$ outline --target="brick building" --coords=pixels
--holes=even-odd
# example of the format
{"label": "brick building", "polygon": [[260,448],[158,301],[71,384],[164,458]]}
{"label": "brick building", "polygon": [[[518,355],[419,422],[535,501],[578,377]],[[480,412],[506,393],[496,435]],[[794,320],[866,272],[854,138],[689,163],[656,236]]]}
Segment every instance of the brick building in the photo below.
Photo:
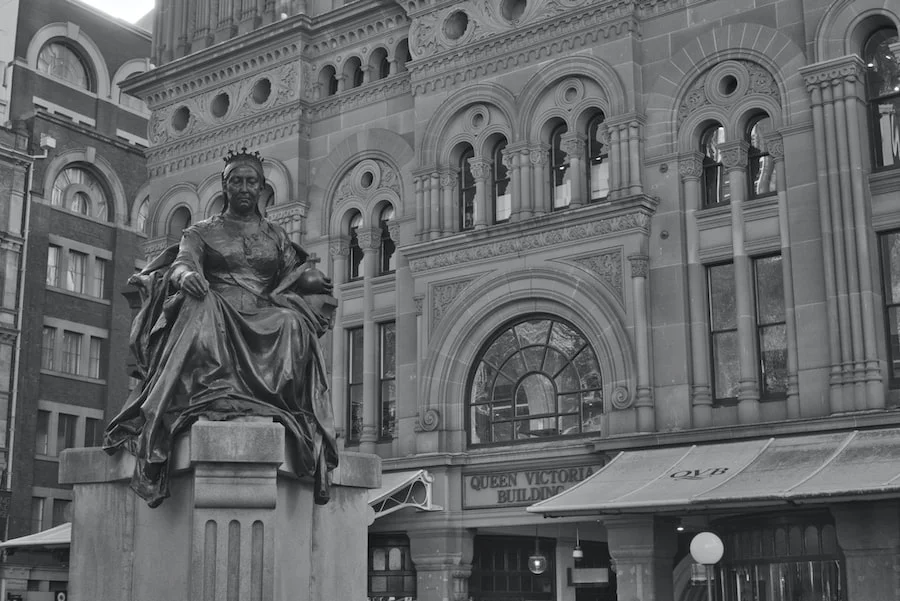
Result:
{"label": "brick building", "polygon": [[[145,148],[149,112],[141,100],[121,92],[119,85],[125,78],[150,69],[151,34],[75,1],[15,0],[0,7],[0,18],[7,26],[0,40],[4,76],[0,94],[2,132],[3,210],[2,224],[3,284],[0,391],[0,414],[3,418],[3,487],[10,500],[4,538],[15,538],[66,523],[72,491],[58,484],[58,454],[67,447],[98,445],[106,418],[120,407],[131,386],[124,368],[132,312],[120,291],[142,259],[143,217],[147,204]],[[54,590],[65,590],[66,565],[20,552],[8,555],[2,567],[4,591],[36,600],[51,597]]]}
{"label": "brick building", "polygon": [[[900,514],[896,511],[900,387],[898,332],[900,249],[899,11],[881,0],[661,1],[282,1],[238,6],[224,0],[160,0],[154,28],[153,69],[126,86],[150,105],[148,254],[174,242],[183,226],[220,210],[220,159],[228,148],[245,146],[263,153],[272,194],[267,213],[321,260],[340,297],[338,326],[328,341],[334,406],[343,448],[379,454],[393,483],[426,474],[435,511],[395,511],[373,521],[367,555],[370,598],[577,600],[689,598],[705,590],[703,571],[693,566],[687,543],[700,530],[715,530],[727,543],[714,577],[719,599],[896,599]],[[540,575],[529,572],[529,555],[542,555],[548,564]]]}

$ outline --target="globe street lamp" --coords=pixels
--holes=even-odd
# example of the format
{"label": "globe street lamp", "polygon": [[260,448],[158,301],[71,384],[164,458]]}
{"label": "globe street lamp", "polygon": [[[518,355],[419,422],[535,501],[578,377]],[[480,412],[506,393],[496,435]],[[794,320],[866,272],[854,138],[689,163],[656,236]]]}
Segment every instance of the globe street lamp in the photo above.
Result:
{"label": "globe street lamp", "polygon": [[724,551],[724,546],[722,541],[719,536],[711,532],[701,532],[694,537],[690,544],[690,553],[695,562],[702,564],[706,567],[707,597],[707,601],[713,601],[712,572],[712,567],[722,558]]}

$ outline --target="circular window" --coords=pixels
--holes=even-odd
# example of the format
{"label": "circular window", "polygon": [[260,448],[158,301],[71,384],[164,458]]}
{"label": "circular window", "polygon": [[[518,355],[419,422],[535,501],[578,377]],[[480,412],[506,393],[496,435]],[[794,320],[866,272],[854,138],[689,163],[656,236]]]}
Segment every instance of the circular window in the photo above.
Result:
{"label": "circular window", "polygon": [[738,84],[737,80],[735,76],[730,74],[723,77],[719,82],[719,92],[724,96],[730,96],[737,90]]}
{"label": "circular window", "polygon": [[467,29],[469,20],[467,14],[463,11],[455,11],[446,18],[443,27],[443,32],[447,39],[452,40],[458,40],[464,35]]}
{"label": "circular window", "polygon": [[263,78],[256,82],[253,86],[251,92],[251,99],[257,104],[263,104],[268,100],[271,94],[271,83],[269,79]]}
{"label": "circular window", "polygon": [[483,113],[477,113],[473,116],[472,123],[473,127],[478,128],[483,126],[485,119]]}
{"label": "circular window", "polygon": [[570,87],[565,90],[564,95],[565,100],[570,103],[575,102],[577,99],[579,94],[577,89],[574,87]]}
{"label": "circular window", "polygon": [[186,106],[179,107],[173,114],[171,121],[172,127],[177,131],[182,131],[187,127],[190,117],[190,111]]}
{"label": "circular window", "polygon": [[220,93],[213,98],[211,105],[211,112],[214,117],[219,118],[223,117],[228,111],[230,104],[230,99],[228,93]]}
{"label": "circular window", "polygon": [[372,186],[374,180],[374,176],[371,171],[365,171],[361,177],[360,183],[363,188],[367,189]]}
{"label": "circular window", "polygon": [[517,21],[522,15],[527,7],[527,0],[503,0],[500,7],[501,15],[507,20],[513,22]]}

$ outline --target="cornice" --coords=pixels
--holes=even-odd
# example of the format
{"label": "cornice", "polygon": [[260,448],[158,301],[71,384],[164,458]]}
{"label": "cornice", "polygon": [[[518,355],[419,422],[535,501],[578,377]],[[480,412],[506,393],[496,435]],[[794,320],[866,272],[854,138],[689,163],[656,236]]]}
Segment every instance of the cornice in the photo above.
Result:
{"label": "cornice", "polygon": [[[304,45],[303,51],[310,59],[345,50],[356,45],[366,44],[390,34],[405,33],[411,23],[409,18],[400,8],[388,10],[387,7],[381,7],[375,15],[370,8],[361,15],[356,14],[343,18],[340,23],[324,22],[313,22],[313,28],[325,30],[320,33],[311,33],[309,42]],[[360,18],[364,18],[364,23],[360,23]],[[366,3],[355,3],[362,5]]]}
{"label": "cornice", "polygon": [[625,0],[615,2],[593,3],[582,9],[524,27],[412,61],[409,65],[413,83],[413,94],[423,94],[454,86],[468,80],[506,71],[534,62],[543,62],[552,57],[573,52],[601,41],[630,33],[640,34],[640,24],[634,13],[634,4]]}
{"label": "cornice", "polygon": [[593,205],[557,213],[527,222],[494,227],[474,232],[468,232],[437,240],[402,247],[404,254],[409,258],[411,271],[416,273],[476,262],[520,255],[535,250],[630,233],[649,235],[650,222],[658,203],[656,199],[643,195],[606,206]]}
{"label": "cornice", "polygon": [[207,163],[222,157],[229,148],[242,147],[254,148],[292,136],[308,134],[309,125],[304,116],[303,104],[300,100],[287,105],[282,105],[270,111],[258,113],[239,121],[230,123],[166,144],[153,147],[147,152],[149,177],[156,177]]}
{"label": "cornice", "polygon": [[[345,91],[318,101],[310,105],[309,118],[313,121],[334,116],[338,114],[409,93],[411,88],[409,74],[405,72],[387,78]],[[312,88],[307,87],[307,92]]]}

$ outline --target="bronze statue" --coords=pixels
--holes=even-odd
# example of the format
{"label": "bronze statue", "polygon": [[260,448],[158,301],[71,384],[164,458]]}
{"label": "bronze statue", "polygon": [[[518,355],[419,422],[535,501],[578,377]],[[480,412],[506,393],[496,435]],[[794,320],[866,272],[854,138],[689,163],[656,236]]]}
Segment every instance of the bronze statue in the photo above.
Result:
{"label": "bronze statue", "polygon": [[266,220],[259,211],[258,200],[265,187],[262,158],[245,150],[228,154],[222,176],[225,204],[222,213],[186,228],[178,246],[170,248],[129,281],[142,291],[142,306],[132,325],[131,344],[142,382],[106,429],[104,449],[110,454],[123,447],[138,459],[131,487],[153,507],[168,496],[168,465],[175,435],[187,429],[198,418],[226,420],[247,416],[272,416],[296,442],[297,452],[294,462],[299,475],[315,476],[315,502],[322,504],[328,501],[329,472],[336,467],[338,456],[324,362],[318,338],[330,327],[334,301],[331,281],[316,269],[305,269],[306,253],[291,241],[283,228]]}

